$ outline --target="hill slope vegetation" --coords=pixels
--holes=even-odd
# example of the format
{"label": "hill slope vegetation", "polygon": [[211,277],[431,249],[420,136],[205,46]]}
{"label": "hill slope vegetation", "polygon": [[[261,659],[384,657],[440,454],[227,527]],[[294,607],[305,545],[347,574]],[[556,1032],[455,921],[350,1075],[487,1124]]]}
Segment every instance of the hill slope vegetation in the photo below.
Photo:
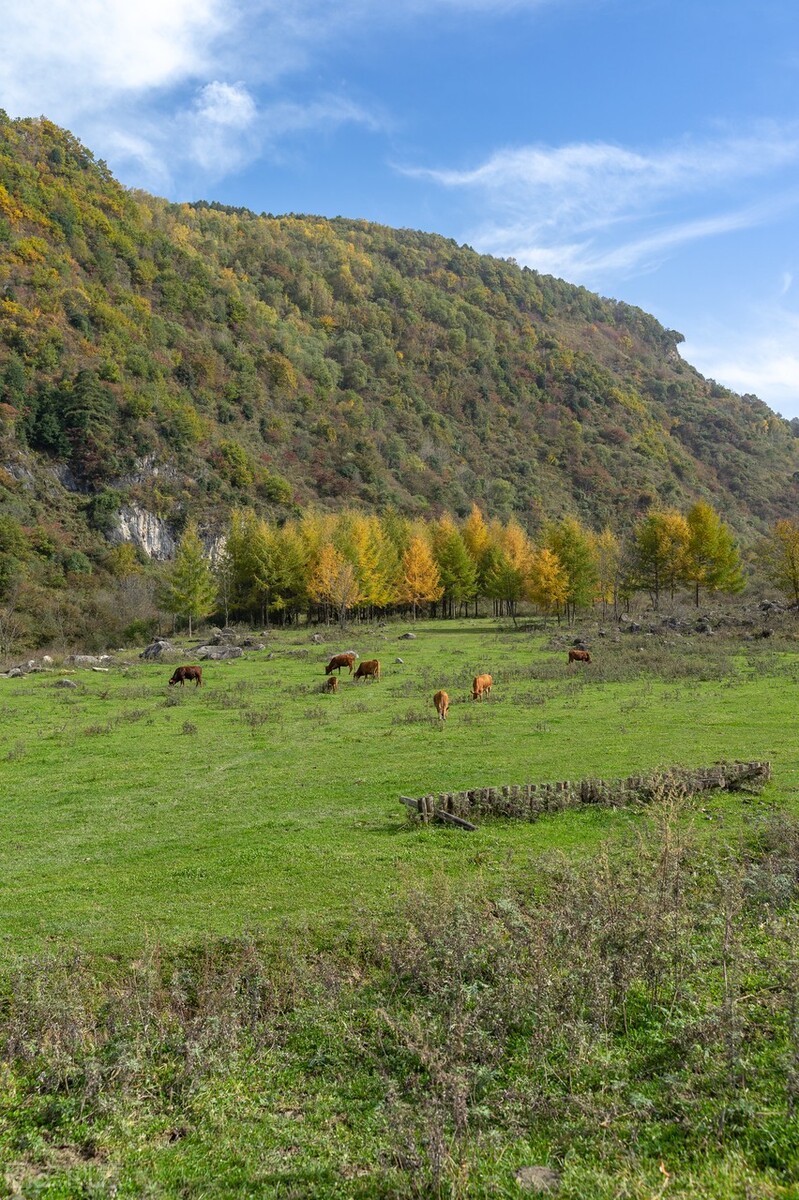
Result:
{"label": "hill slope vegetation", "polygon": [[113,525],[119,507],[131,502],[180,526],[189,515],[208,525],[235,505],[249,504],[278,518],[298,504],[393,506],[406,513],[467,512],[473,499],[500,518],[516,513],[531,530],[569,511],[592,523],[624,524],[651,504],[670,505],[708,496],[742,534],[789,512],[799,498],[799,451],[792,427],[753,396],[737,396],[698,375],[677,353],[680,337],[640,310],[435,236],[353,220],[261,215],[205,203],[179,205],[125,188],[72,135],[43,119],[14,121],[0,118],[0,417],[3,502],[24,525],[43,521],[66,544],[91,552],[92,537]]}

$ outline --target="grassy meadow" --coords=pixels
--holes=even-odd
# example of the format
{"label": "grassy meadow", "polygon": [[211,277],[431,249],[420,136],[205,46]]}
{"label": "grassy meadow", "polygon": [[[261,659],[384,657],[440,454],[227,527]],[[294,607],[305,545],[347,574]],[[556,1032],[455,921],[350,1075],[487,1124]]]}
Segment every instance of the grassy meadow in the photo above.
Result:
{"label": "grassy meadow", "polygon": [[[15,951],[54,938],[112,950],[131,950],[148,941],[164,942],[269,929],[279,919],[317,927],[350,920],[359,907],[380,908],[395,895],[442,877],[461,884],[523,871],[544,851],[586,852],[631,830],[635,814],[599,811],[559,814],[530,826],[488,821],[476,834],[411,826],[397,796],[518,782],[617,776],[665,765],[701,765],[722,758],[771,758],[775,770],[769,801],[794,806],[799,770],[795,696],[799,664],[793,653],[697,637],[666,647],[640,635],[595,642],[592,666],[567,665],[565,651],[547,649],[549,639],[481,622],[418,624],[416,641],[398,640],[403,629],[344,637],[362,656],[381,658],[383,679],[354,682],[344,671],[337,694],[320,693],[325,661],[342,639],[312,646],[308,632],[276,634],[265,652],[250,652],[236,661],[204,664],[204,688],[167,686],[172,667],[120,654],[108,674],[73,669],[0,681],[3,842],[0,848],[1,936]],[[494,675],[493,695],[483,703],[470,700],[471,678],[483,669]],[[449,720],[441,726],[431,696],[441,686],[451,694]],[[740,807],[728,798],[716,808],[718,822]],[[74,691],[52,687],[59,674],[79,683]]]}
{"label": "grassy meadow", "polygon": [[[529,630],[485,620],[418,624],[351,631],[315,646],[308,630],[273,632],[266,650],[203,666],[205,687],[167,687],[172,667],[120,651],[106,674],[63,666],[0,684],[0,1196],[469,1197],[522,1195],[529,1164],[558,1168],[561,1197],[799,1197],[799,968],[796,951],[799,832],[796,644],[791,627],[766,640],[616,633],[593,637],[591,666],[566,665],[571,630]],[[545,816],[533,824],[486,819],[475,833],[411,822],[397,797],[479,786],[625,775],[658,767],[706,765],[720,758],[770,759],[774,777],[761,796],[725,795],[641,810],[588,809]],[[382,662],[381,682],[342,680],[337,694],[320,690],[329,654],[350,648]],[[472,702],[470,679],[487,670],[495,679],[490,699]],[[431,696],[441,686],[451,695],[448,721],[437,720]]]}

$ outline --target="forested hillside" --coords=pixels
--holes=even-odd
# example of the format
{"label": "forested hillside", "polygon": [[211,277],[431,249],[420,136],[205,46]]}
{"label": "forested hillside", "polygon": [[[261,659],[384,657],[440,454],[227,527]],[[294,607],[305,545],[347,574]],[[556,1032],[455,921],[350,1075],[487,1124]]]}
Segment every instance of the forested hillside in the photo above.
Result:
{"label": "forested hillside", "polygon": [[120,531],[120,510],[158,518],[176,535],[194,517],[206,539],[225,526],[232,508],[248,506],[278,521],[301,506],[392,508],[409,515],[467,514],[475,500],[489,517],[516,518],[531,534],[569,513],[594,526],[622,529],[652,506],[682,506],[708,498],[744,537],[794,510],[799,499],[799,446],[791,426],[754,397],[740,397],[702,378],[676,351],[681,338],[642,311],[435,236],[344,219],[260,215],[205,203],[179,205],[125,188],[72,135],[43,119],[12,121],[2,114],[0,131],[0,490],[6,543],[23,530],[29,550],[46,554],[48,547],[97,560],[106,535]]}

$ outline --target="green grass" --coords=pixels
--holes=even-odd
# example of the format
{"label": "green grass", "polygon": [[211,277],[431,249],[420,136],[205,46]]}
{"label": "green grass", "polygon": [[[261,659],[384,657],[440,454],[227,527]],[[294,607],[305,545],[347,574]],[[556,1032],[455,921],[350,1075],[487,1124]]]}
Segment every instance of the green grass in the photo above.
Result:
{"label": "green grass", "polygon": [[[309,632],[278,633],[266,651],[204,668],[204,688],[167,688],[171,668],[125,658],[107,674],[73,671],[74,691],[52,686],[63,670],[0,683],[0,1196],[343,1200],[518,1197],[517,1169],[543,1163],[562,1172],[561,1200],[799,1200],[799,823],[795,645],[711,639],[595,638],[591,667],[570,667],[552,638],[475,622],[418,625],[416,641],[400,641],[401,626],[311,645]],[[484,821],[475,833],[412,824],[397,797],[483,785],[618,776],[670,765],[704,765],[721,758],[770,759],[774,777],[761,796],[724,795],[644,810],[581,809],[542,817],[538,822]],[[382,682],[356,684],[343,676],[337,695],[318,691],[328,653],[351,646],[385,665]],[[471,677],[487,669],[495,678],[490,701],[469,700]],[[437,722],[431,696],[441,686],[451,694],[449,721]]]}
{"label": "green grass", "polygon": [[[521,873],[542,852],[589,853],[606,840],[628,837],[635,813],[598,811],[559,814],[532,825],[490,821],[473,834],[410,825],[397,796],[517,782],[620,775],[663,765],[699,765],[721,758],[770,758],[775,769],[768,800],[795,809],[799,750],[794,734],[796,678],[791,654],[754,652],[751,661],[725,644],[702,639],[639,656],[635,639],[598,644],[591,668],[568,667],[563,652],[547,650],[540,639],[474,622],[448,626],[419,624],[417,641],[398,641],[399,628],[384,636],[345,635],[363,657],[380,656],[384,673],[381,683],[342,681],[338,695],[317,694],[329,645],[312,647],[307,633],[277,635],[265,653],[204,667],[205,688],[166,688],[170,667],[136,662],[104,675],[76,670],[76,691],[55,689],[52,674],[0,681],[2,799],[0,803],[0,935],[14,952],[55,938],[109,950],[132,950],[146,942],[184,942],[207,936],[266,930],[283,920],[319,928],[350,921],[358,908],[385,908],[396,896],[442,877],[464,886]],[[494,694],[486,703],[469,700],[470,678],[484,668],[495,676]],[[435,718],[431,694],[440,686],[451,694],[450,716],[444,728]],[[741,803],[727,798],[713,805],[719,824],[735,818]]]}

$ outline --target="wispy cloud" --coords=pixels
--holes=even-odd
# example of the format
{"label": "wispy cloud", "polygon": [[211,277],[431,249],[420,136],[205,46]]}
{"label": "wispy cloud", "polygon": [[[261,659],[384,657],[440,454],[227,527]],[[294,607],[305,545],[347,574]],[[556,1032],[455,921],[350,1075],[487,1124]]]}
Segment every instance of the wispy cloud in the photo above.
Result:
{"label": "wispy cloud", "polygon": [[468,194],[490,217],[477,220],[467,236],[480,250],[515,258],[537,268],[591,284],[604,284],[607,276],[649,269],[679,245],[757,225],[799,202],[799,194],[791,190],[773,198],[751,201],[730,212],[723,199],[733,180],[739,189],[754,181],[778,177],[785,168],[799,164],[799,128],[761,125],[746,132],[702,140],[686,139],[658,150],[640,151],[605,143],[577,143],[560,147],[535,146],[499,151],[474,168],[458,170],[403,167],[402,173]]}

